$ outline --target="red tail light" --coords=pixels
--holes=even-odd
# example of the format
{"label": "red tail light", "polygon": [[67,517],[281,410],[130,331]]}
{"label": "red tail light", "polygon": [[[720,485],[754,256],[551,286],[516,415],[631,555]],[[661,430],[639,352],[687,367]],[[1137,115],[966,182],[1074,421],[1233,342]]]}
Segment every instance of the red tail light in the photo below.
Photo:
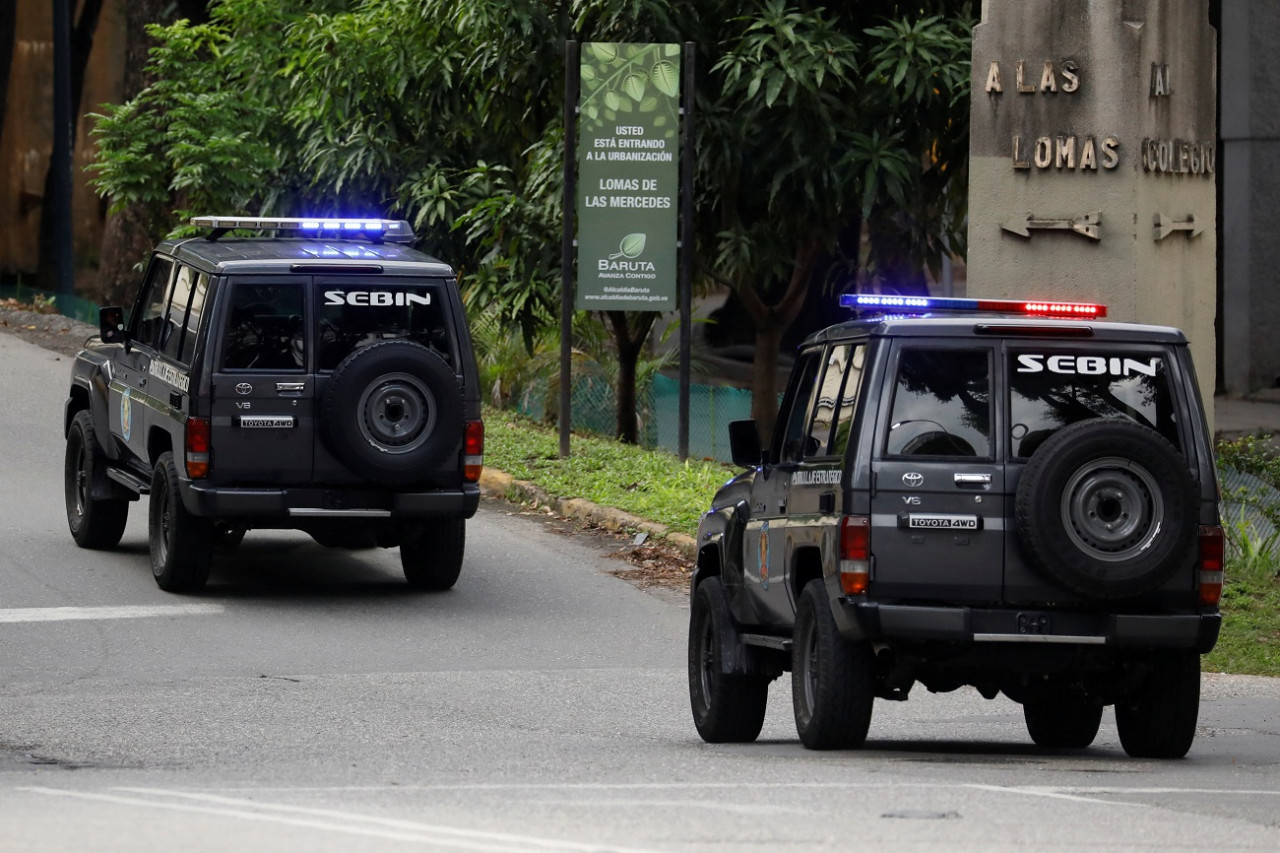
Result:
{"label": "red tail light", "polygon": [[1217,525],[1202,525],[1199,530],[1199,549],[1198,582],[1200,603],[1207,606],[1216,606],[1220,600],[1224,578],[1224,538],[1222,528]]}
{"label": "red tail light", "polygon": [[187,475],[193,479],[205,478],[209,475],[210,461],[210,421],[205,418],[188,417],[185,426],[184,453]]}
{"label": "red tail light", "polygon": [[482,420],[467,421],[464,428],[463,449],[464,479],[469,482],[479,482],[483,465],[484,429]]}
{"label": "red tail light", "polygon": [[844,516],[841,521],[839,573],[842,591],[847,595],[858,595],[866,592],[869,581],[870,549],[870,516]]}

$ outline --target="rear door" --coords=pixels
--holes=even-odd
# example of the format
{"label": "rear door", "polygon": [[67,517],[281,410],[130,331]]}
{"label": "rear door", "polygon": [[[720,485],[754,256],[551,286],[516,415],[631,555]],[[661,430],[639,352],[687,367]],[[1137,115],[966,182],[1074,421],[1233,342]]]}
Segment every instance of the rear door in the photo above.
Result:
{"label": "rear door", "polygon": [[238,276],[223,283],[231,292],[223,296],[214,355],[212,418],[212,480],[221,485],[272,485],[311,481],[315,425],[314,383],[309,369],[310,349],[306,335],[308,308],[306,296],[311,278],[304,276]]}
{"label": "rear door", "polygon": [[995,443],[997,409],[992,400],[994,354],[990,346],[899,341],[891,357],[893,401],[881,415],[873,459],[872,544],[874,559],[872,589],[879,598],[905,597],[954,601],[994,601],[1000,599],[1003,573],[1003,467],[998,463]]}

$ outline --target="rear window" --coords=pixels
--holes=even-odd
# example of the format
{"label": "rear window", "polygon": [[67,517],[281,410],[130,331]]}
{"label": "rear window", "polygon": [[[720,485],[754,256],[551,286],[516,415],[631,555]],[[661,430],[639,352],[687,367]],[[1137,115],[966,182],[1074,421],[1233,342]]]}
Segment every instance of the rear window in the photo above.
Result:
{"label": "rear window", "polygon": [[454,364],[453,348],[438,286],[425,282],[410,284],[345,285],[327,284],[321,287],[317,300],[317,335],[320,370],[332,370],[357,349],[383,340],[406,339],[435,350],[450,366]]}
{"label": "rear window", "polygon": [[1089,418],[1112,418],[1126,420],[1155,430],[1175,445],[1179,446],[1173,401],[1166,358],[1163,353],[1150,350],[1128,350],[1100,351],[1021,349],[1009,353],[1011,447],[1014,457],[1029,457],[1041,443],[1061,427]]}

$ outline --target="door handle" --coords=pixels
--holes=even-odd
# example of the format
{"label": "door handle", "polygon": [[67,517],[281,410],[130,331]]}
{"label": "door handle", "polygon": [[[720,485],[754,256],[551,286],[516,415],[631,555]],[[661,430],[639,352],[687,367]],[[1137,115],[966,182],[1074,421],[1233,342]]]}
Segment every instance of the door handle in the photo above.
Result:
{"label": "door handle", "polygon": [[982,487],[991,485],[992,479],[991,474],[973,473],[956,473],[954,476],[954,481],[957,486],[966,487]]}

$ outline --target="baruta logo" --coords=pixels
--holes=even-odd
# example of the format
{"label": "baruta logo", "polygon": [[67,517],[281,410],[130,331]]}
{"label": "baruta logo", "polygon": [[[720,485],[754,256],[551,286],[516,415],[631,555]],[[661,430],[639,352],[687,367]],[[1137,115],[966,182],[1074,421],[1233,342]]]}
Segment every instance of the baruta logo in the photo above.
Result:
{"label": "baruta logo", "polygon": [[619,251],[597,261],[597,270],[603,272],[655,272],[656,268],[652,262],[639,259],[645,248],[647,240],[647,235],[642,233],[634,233],[625,236],[620,242]]}

